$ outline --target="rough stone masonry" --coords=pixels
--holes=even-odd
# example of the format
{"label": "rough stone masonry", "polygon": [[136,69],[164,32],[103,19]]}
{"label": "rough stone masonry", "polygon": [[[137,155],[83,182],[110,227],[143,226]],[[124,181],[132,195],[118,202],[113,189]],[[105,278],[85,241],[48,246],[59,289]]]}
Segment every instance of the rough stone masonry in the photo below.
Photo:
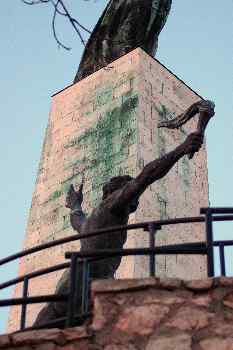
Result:
{"label": "rough stone masonry", "polygon": [[[136,49],[88,77],[54,95],[33,197],[24,245],[25,248],[70,235],[74,233],[69,223],[69,212],[64,206],[66,193],[71,183],[80,184],[84,172],[85,180],[84,194],[87,213],[96,206],[101,195],[102,185],[113,176],[127,174],[134,176],[139,173],[144,165],[172,149],[183,141],[188,133],[196,130],[196,120],[192,120],[178,131],[157,128],[158,122],[179,114],[201,98],[183,82],[167,69],[140,49]],[[130,223],[148,220],[199,215],[199,208],[208,206],[208,185],[206,151],[204,146],[191,162],[184,157],[165,178],[150,187],[141,199],[139,209],[130,219]],[[187,278],[200,278],[206,275],[206,266],[204,257],[162,256],[156,259],[156,273],[160,276]],[[61,246],[21,259],[19,271],[20,275],[64,261],[64,251],[79,249],[79,242]],[[204,228],[201,223],[193,225],[181,225],[164,229],[157,234],[156,245],[162,244],[204,240]],[[141,257],[123,259],[117,274],[121,278],[145,276],[148,272],[148,259]],[[56,284],[62,272],[46,277],[37,278],[30,281],[29,295],[53,293]],[[148,246],[148,237],[143,231],[131,232],[129,232],[126,247]],[[12,307],[9,322],[9,331],[18,328],[20,307]],[[31,324],[42,305],[28,306],[27,325]],[[20,284],[15,290],[14,296],[22,296],[22,287]]]}
{"label": "rough stone masonry", "polygon": [[40,350],[233,350],[233,278],[219,278],[190,281],[184,281],[176,279],[156,279],[152,278],[133,280],[109,280],[94,282],[92,290],[94,301],[94,317],[83,327],[76,327],[64,330],[54,329],[24,332],[0,336],[0,349],[29,350],[35,349]]}

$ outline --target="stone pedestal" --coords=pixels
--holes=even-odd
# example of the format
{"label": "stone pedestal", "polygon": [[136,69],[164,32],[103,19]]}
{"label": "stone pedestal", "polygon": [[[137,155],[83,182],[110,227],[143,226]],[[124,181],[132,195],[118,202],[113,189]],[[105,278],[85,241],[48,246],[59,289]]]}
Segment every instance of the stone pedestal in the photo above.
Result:
{"label": "stone pedestal", "polygon": [[[51,109],[29,217],[24,247],[26,248],[70,235],[74,233],[69,222],[69,210],[64,207],[66,193],[71,183],[80,185],[83,173],[85,177],[84,192],[84,208],[88,214],[100,202],[102,195],[102,185],[113,176],[124,174],[136,176],[148,162],[166,153],[182,142],[188,133],[195,130],[197,120],[192,120],[178,131],[157,128],[158,122],[179,114],[194,102],[201,99],[197,94],[158,61],[152,58],[140,49],[136,49],[78,83],[68,87],[53,96]],[[179,161],[165,178],[150,186],[140,200],[140,207],[130,219],[130,223],[151,220],[198,215],[200,206],[208,206],[208,187],[206,151],[204,147],[190,162],[187,157]],[[160,276],[187,278],[200,278],[206,276],[206,259],[199,256],[161,256],[156,259],[156,273]],[[72,249],[79,249],[79,242],[61,246],[21,259],[19,273],[20,275],[64,261],[64,251]],[[157,234],[156,245],[204,240],[204,226],[200,224],[167,226]],[[124,278],[148,276],[148,258],[139,257],[122,258],[122,262],[116,277]],[[29,295],[47,294],[52,293],[61,272],[58,272],[30,281]],[[126,247],[148,246],[148,234],[138,230],[129,233]],[[10,313],[9,330],[13,330],[18,322],[19,307],[13,307]],[[41,305],[33,305],[28,308],[28,326],[32,322]],[[21,285],[15,289],[15,296],[21,296]]]}
{"label": "stone pedestal", "polygon": [[52,350],[56,349],[63,350],[73,349],[78,350],[139,350],[233,350],[233,327],[232,323],[233,317],[233,278],[220,277],[219,278],[188,281],[166,278],[154,278],[121,280],[100,280],[92,283],[93,310],[92,315],[84,326],[69,328],[62,330],[56,328],[0,335],[0,350]]}

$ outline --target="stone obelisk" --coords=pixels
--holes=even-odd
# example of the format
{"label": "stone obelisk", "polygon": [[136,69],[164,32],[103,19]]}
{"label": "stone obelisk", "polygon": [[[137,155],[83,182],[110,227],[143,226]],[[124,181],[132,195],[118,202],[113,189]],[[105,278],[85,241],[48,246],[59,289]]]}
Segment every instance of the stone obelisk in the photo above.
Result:
{"label": "stone obelisk", "polygon": [[[77,83],[64,89],[53,96],[51,109],[29,217],[24,247],[27,248],[74,234],[69,221],[69,210],[65,208],[65,196],[71,183],[80,185],[83,173],[85,177],[84,189],[85,209],[88,214],[97,205],[101,198],[102,185],[113,176],[124,174],[135,176],[146,163],[162,155],[181,143],[188,133],[195,130],[197,121],[192,120],[179,130],[157,129],[158,122],[179,114],[201,97],[158,61],[147,54],[141,49],[136,49]],[[152,220],[199,215],[199,207],[208,206],[208,187],[206,149],[204,145],[202,149],[191,161],[185,157],[178,162],[166,177],[152,185],[142,196],[137,212],[130,217],[130,223]],[[206,276],[206,265],[205,258],[198,256],[158,256],[156,260],[156,275],[183,278],[200,278]],[[79,241],[74,243],[56,247],[21,259],[19,271],[20,275],[64,261],[64,252],[71,249],[79,249]],[[162,228],[156,236],[156,245],[204,240],[204,224],[187,224]],[[116,277],[120,278],[143,277],[148,275],[148,257],[129,257],[123,259]],[[52,294],[61,271],[29,281],[29,295]],[[148,233],[138,230],[129,232],[126,247],[148,246]],[[20,307],[11,307],[8,331],[18,328]],[[32,323],[41,305],[28,306],[27,321],[28,326]],[[13,296],[22,296],[22,286],[18,285]]]}

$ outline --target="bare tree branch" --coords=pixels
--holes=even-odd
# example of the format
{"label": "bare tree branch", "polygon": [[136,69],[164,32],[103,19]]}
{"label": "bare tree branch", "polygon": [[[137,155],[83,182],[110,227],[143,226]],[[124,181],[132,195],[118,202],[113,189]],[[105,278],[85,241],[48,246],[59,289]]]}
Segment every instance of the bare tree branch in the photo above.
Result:
{"label": "bare tree branch", "polygon": [[51,0],[36,0],[32,1],[22,0],[22,2],[28,5],[33,5],[43,3],[47,3]]}
{"label": "bare tree branch", "polygon": [[65,49],[68,50],[72,49],[71,48],[64,45],[58,38],[56,32],[56,28],[55,23],[56,17],[58,13],[57,8],[59,4],[59,0],[58,0],[54,7],[54,11],[52,21],[52,28],[54,37],[59,46],[60,48],[60,46]]}
{"label": "bare tree branch", "polygon": [[28,1],[30,0],[21,0],[24,4],[29,5],[35,5],[49,3],[53,5],[54,11],[52,19],[52,27],[53,35],[58,45],[67,50],[70,50],[71,48],[64,45],[58,37],[57,35],[56,26],[56,19],[57,15],[63,16],[68,18],[69,21],[79,38],[82,44],[85,46],[85,41],[82,35],[81,30],[82,30],[90,34],[91,32],[76,19],[72,17],[70,13],[67,9],[63,1],[61,0],[34,0]]}

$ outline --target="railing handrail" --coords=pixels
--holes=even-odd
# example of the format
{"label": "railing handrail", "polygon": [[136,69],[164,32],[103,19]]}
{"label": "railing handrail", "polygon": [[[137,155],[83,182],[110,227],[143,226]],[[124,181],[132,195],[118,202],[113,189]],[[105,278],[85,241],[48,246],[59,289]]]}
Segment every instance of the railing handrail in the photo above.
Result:
{"label": "railing handrail", "polygon": [[[93,250],[82,252],[67,252],[65,257],[70,259],[74,255],[79,258],[84,258],[103,257],[107,259],[116,256],[149,255],[154,254],[159,255],[182,254],[186,254],[190,255],[197,254],[203,255],[207,253],[207,246],[206,242],[191,242],[182,244],[161,246],[153,248],[139,248],[117,249]],[[21,298],[13,298],[0,300],[0,307],[5,306],[20,305],[53,301],[61,301],[66,300],[69,294],[59,295],[54,294],[45,295]],[[24,280],[25,275],[20,277]],[[30,278],[37,277],[38,276],[33,276]],[[65,265],[64,263],[59,265]],[[70,263],[67,264],[70,265]]]}
{"label": "railing handrail", "polygon": [[222,245],[229,246],[233,245],[233,240],[214,240],[213,242],[213,246],[218,246]]}
{"label": "railing handrail", "polygon": [[[75,263],[83,261],[84,265],[83,280],[84,286],[82,290],[82,309],[84,313],[88,311],[88,301],[84,298],[88,298],[87,290],[88,277],[85,277],[88,272],[88,264],[93,261],[97,261],[100,259],[107,259],[116,256],[149,255],[150,259],[150,276],[155,276],[155,255],[186,254],[194,254],[207,255],[208,276],[214,276],[214,265],[213,248],[217,246],[220,252],[220,257],[221,273],[225,276],[226,272],[224,252],[224,247],[233,245],[233,240],[214,240],[212,222],[215,221],[233,221],[233,207],[222,207],[214,208],[201,208],[200,213],[206,216],[188,217],[142,222],[134,224],[114,226],[103,229],[95,230],[85,234],[78,234],[42,244],[33,247],[19,252],[0,260],[0,266],[21,257],[28,255],[59,245],[84,238],[88,238],[119,231],[127,230],[143,229],[149,233],[149,248],[138,248],[93,250],[66,252],[65,257],[72,260],[69,262],[63,263],[31,272],[19,277],[0,284],[0,289],[6,288],[17,283],[23,282],[23,297],[0,300],[0,306],[18,305],[22,305],[20,328],[25,330],[26,314],[26,308],[28,304],[55,301],[68,301],[67,325],[72,325],[74,319],[75,291],[68,294],[58,295],[54,294],[37,296],[32,297],[28,296],[28,283],[30,279],[63,269],[70,267],[71,278],[70,290],[75,290],[75,282],[77,266]],[[204,241],[165,245],[155,247],[155,242],[154,238],[156,231],[160,230],[162,226],[181,224],[199,223],[205,221],[206,231],[206,240]]]}
{"label": "railing handrail", "polygon": [[192,242],[188,243],[173,245],[160,246],[153,248],[137,248],[115,249],[94,250],[79,252],[67,252],[66,255],[67,258],[71,258],[72,255],[76,255],[79,258],[84,258],[101,257],[108,258],[116,256],[120,256],[143,255],[149,255],[153,253],[157,255],[182,254],[186,254],[190,255],[195,254],[206,254],[207,248],[206,242]]}
{"label": "railing handrail", "polygon": [[56,265],[54,265],[48,268],[46,268],[40,269],[24,275],[20,276],[17,278],[12,279],[0,284],[0,290],[6,288],[11,287],[9,286],[14,285],[24,281],[25,278],[30,279],[40,276],[63,269],[64,269],[70,266],[70,262],[65,262],[67,263],[63,263]]}
{"label": "railing handrail", "polygon": [[200,208],[200,214],[205,214],[207,211],[212,213],[213,214],[233,214],[233,208],[231,207],[202,207],[204,208]]}
{"label": "railing handrail", "polygon": [[186,217],[174,219],[160,220],[126,225],[122,225],[110,227],[103,229],[95,230],[86,234],[77,234],[73,235],[49,242],[32,247],[19,252],[2,259],[0,259],[0,266],[17,259],[21,257],[29,255],[35,253],[39,251],[53,247],[57,245],[68,243],[72,241],[78,240],[95,236],[111,232],[122,230],[131,230],[139,228],[146,228],[149,224],[162,225],[176,224],[190,222],[204,222],[206,218],[198,216],[200,217],[192,217],[186,218]]}
{"label": "railing handrail", "polygon": [[[2,259],[0,259],[0,266],[13,261],[21,257],[29,255],[37,252],[43,250],[59,245],[71,242],[72,241],[79,240],[84,238],[88,238],[111,232],[115,232],[121,230],[131,230],[141,228],[147,228],[151,224],[161,226],[178,224],[187,223],[196,223],[205,221],[205,217],[199,216],[194,217],[184,217],[172,219],[159,220],[155,221],[151,221],[140,223],[125,225],[116,226],[110,227],[103,229],[96,230],[86,234],[80,234],[72,235],[53,241],[38,245],[28,249],[19,252]],[[233,215],[220,215],[216,217],[213,217],[213,221],[222,221],[233,220]]]}
{"label": "railing handrail", "polygon": [[35,296],[23,298],[12,298],[1,300],[0,301],[0,306],[10,306],[21,305],[39,303],[48,302],[67,301],[69,294],[55,295],[57,294],[49,294],[47,295]]}

